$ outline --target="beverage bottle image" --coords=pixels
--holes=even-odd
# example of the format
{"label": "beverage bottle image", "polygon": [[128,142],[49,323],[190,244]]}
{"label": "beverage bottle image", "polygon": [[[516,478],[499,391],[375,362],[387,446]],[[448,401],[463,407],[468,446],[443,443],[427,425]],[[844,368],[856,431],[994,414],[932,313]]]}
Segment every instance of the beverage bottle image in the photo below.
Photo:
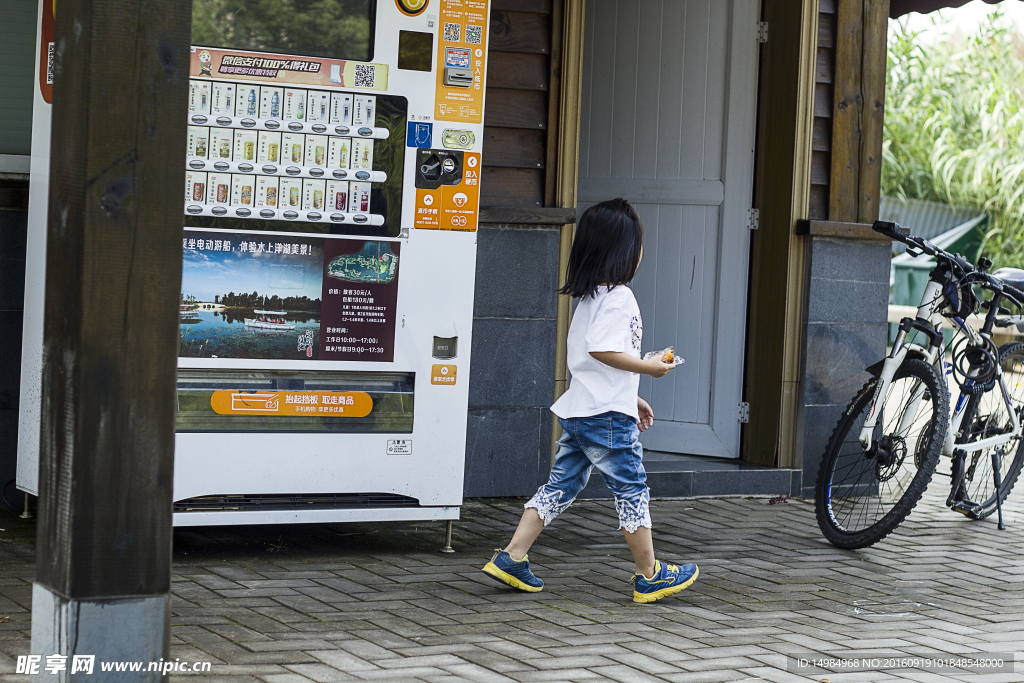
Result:
{"label": "beverage bottle image", "polygon": [[244,150],[243,155],[244,159],[249,160],[254,160],[254,142],[250,141],[244,141]]}
{"label": "beverage bottle image", "polygon": [[243,186],[241,189],[241,204],[250,204],[251,202],[252,186]]}
{"label": "beverage bottle image", "polygon": [[313,205],[315,209],[323,209],[323,192],[320,190],[315,190],[314,193]]}
{"label": "beverage bottle image", "polygon": [[370,192],[363,190],[360,195],[360,211],[369,211],[369,200]]}
{"label": "beverage bottle image", "polygon": [[207,153],[206,145],[206,141],[204,138],[200,137],[197,141],[195,149],[196,155],[197,156],[206,158]]}
{"label": "beverage bottle image", "polygon": [[274,92],[271,101],[271,118],[279,118],[280,116],[279,110],[280,100],[278,93]]}
{"label": "beverage bottle image", "polygon": [[366,114],[365,118],[368,125],[373,125],[373,120],[372,115],[373,107],[372,103],[367,103],[366,110]]}
{"label": "beverage bottle image", "polygon": [[304,102],[300,100],[298,104],[297,114],[297,118],[301,120],[304,118]]}
{"label": "beverage bottle image", "polygon": [[289,205],[294,206],[299,206],[299,196],[300,198],[299,188],[295,187],[291,187],[289,191]]}
{"label": "beverage bottle image", "polygon": [[217,203],[226,204],[228,201],[228,197],[229,189],[227,184],[218,184],[217,187],[216,198]]}
{"label": "beverage bottle image", "polygon": [[302,146],[299,144],[293,144],[292,149],[292,161],[298,163],[302,161]]}
{"label": "beverage bottle image", "polygon": [[193,201],[202,201],[205,197],[205,184],[196,182],[193,186]]}
{"label": "beverage bottle image", "polygon": [[256,108],[257,98],[256,94],[255,89],[251,89],[249,94],[248,99],[247,115],[254,116],[256,113]]}
{"label": "beverage bottle image", "polygon": [[315,151],[315,163],[318,165],[322,165],[324,161],[324,156],[325,148],[322,146],[316,146]]}
{"label": "beverage bottle image", "polygon": [[274,162],[278,161],[278,143],[269,143],[268,148],[268,160]]}
{"label": "beverage bottle image", "polygon": [[232,87],[228,86],[226,89],[225,100],[225,108],[229,113],[233,113],[234,109],[232,105],[233,98],[232,97]]}
{"label": "beverage bottle image", "polygon": [[348,148],[346,143],[342,143],[340,150],[341,160],[340,167],[348,167]]}
{"label": "beverage bottle image", "polygon": [[320,120],[324,120],[326,117],[326,98],[322,96],[321,98],[320,111]]}
{"label": "beverage bottle image", "polygon": [[207,89],[205,85],[201,86],[201,110],[205,110],[207,102]]}
{"label": "beverage bottle image", "polygon": [[222,138],[220,145],[219,154],[221,158],[229,159],[231,155],[230,141]]}
{"label": "beverage bottle image", "polygon": [[347,203],[347,192],[336,192],[335,206],[336,210],[343,211],[346,209]]}
{"label": "beverage bottle image", "polygon": [[362,166],[365,170],[369,168],[369,148],[364,148],[363,153]]}
{"label": "beverage bottle image", "polygon": [[349,120],[349,106],[347,102],[346,102],[344,106],[343,115],[343,122],[348,122]]}
{"label": "beverage bottle image", "polygon": [[275,206],[276,204],[277,189],[272,187],[267,189],[266,194],[266,204],[269,206]]}

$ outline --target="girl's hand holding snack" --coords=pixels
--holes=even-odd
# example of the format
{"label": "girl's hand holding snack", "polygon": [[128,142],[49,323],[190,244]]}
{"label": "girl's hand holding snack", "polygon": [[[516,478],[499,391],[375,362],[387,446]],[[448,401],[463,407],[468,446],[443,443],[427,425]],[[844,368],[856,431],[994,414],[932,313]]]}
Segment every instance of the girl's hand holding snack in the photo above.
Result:
{"label": "girl's hand holding snack", "polygon": [[675,361],[665,359],[666,352],[641,361],[646,368],[642,372],[655,378],[661,378],[676,367]]}

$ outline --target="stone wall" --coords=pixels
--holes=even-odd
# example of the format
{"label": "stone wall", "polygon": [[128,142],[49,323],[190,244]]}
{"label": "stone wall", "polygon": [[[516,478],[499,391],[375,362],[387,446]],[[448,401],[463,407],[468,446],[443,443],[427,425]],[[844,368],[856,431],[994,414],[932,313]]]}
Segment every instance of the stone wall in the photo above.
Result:
{"label": "stone wall", "polygon": [[881,359],[886,351],[887,320],[891,243],[886,241],[817,236],[812,234],[808,239],[808,264],[806,334],[803,341],[804,379],[802,386],[802,424],[798,429],[803,441],[797,444],[797,466],[803,469],[803,496],[813,497],[818,469],[828,441],[839,418],[854,395],[869,378],[865,368]]}
{"label": "stone wall", "polygon": [[551,413],[553,390],[559,238],[559,226],[489,225],[479,228],[464,493],[468,497],[531,495],[547,475],[550,461]]}

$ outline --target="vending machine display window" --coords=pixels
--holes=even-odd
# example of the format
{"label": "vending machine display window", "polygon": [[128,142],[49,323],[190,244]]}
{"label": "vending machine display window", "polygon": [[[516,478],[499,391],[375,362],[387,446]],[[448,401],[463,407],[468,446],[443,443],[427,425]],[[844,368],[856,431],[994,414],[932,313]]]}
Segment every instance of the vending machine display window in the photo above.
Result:
{"label": "vending machine display window", "polygon": [[274,0],[193,0],[192,41],[194,45],[226,46],[236,49],[368,61],[373,58],[376,0],[293,0],[289,2]]}
{"label": "vending machine display window", "polygon": [[235,370],[199,370],[179,369],[177,384],[177,431],[182,432],[218,432],[411,433],[413,426],[415,377],[413,373],[332,371],[324,372],[271,370],[263,371]]}

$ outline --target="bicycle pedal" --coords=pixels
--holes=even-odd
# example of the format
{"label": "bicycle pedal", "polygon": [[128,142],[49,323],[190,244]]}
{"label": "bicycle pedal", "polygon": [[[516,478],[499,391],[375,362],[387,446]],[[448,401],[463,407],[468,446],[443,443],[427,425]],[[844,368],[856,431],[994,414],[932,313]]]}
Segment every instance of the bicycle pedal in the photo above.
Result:
{"label": "bicycle pedal", "polygon": [[957,501],[949,508],[952,510],[959,513],[976,520],[981,518],[981,506],[973,502],[961,501]]}

